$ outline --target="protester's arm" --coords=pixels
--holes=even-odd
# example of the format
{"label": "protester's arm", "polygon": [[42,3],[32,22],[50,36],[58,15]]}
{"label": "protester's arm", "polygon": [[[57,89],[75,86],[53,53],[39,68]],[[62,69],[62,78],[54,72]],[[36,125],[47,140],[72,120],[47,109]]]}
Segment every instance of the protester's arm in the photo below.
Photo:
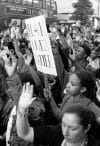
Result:
{"label": "protester's arm", "polygon": [[[18,107],[17,116],[16,124],[17,130],[17,132],[18,136],[27,141],[32,142],[33,142],[34,138],[34,132],[32,127],[30,127],[28,120],[28,113],[26,113],[26,111],[27,109],[22,107]],[[20,110],[20,114],[19,112]]]}
{"label": "protester's arm", "polygon": [[32,127],[30,127],[28,120],[28,108],[31,104],[33,102],[34,98],[32,98],[33,96],[33,86],[28,83],[27,83],[23,86],[23,90],[19,100],[19,103],[17,113],[16,125],[18,137],[19,135],[21,138],[30,142],[33,142],[34,138],[34,132]]}
{"label": "protester's arm", "polygon": [[100,124],[100,107],[99,107],[93,102],[91,102],[88,106],[91,111],[93,111],[93,112],[95,115],[97,123]]}
{"label": "protester's arm", "polygon": [[[36,98],[32,98],[33,96],[33,86],[28,83],[27,83],[23,86],[23,90],[22,93],[20,97],[19,103],[17,111],[17,115],[16,124],[17,132],[18,136],[22,138],[24,140],[25,140],[29,142],[31,142],[37,145],[38,144],[48,144],[53,142],[54,145],[55,138],[54,140],[55,136],[60,136],[61,139],[61,136],[59,135],[63,135],[61,133],[60,127],[58,126],[43,125],[39,126],[32,128],[34,127],[30,127],[28,120],[28,110],[27,110],[28,108],[35,99]],[[58,134],[59,133],[60,131],[60,134]]]}
{"label": "protester's arm", "polygon": [[[12,54],[11,53],[10,58],[9,57],[7,62],[5,59],[5,66],[4,66],[6,71],[9,77],[10,76],[11,76],[16,72],[17,68],[17,61],[16,57]],[[7,55],[6,54],[6,56],[7,56]]]}
{"label": "protester's arm", "polygon": [[13,42],[15,49],[15,51],[18,57],[18,68],[19,72],[28,72],[29,69],[28,68],[29,64],[30,65],[32,58],[32,57],[30,54],[29,56],[27,55],[26,59],[24,55],[23,57],[23,55],[19,50],[19,48],[17,38],[16,40],[14,37]]}
{"label": "protester's arm", "polygon": [[52,95],[52,92],[50,91],[50,87],[46,89],[44,89],[44,94],[45,98],[49,98],[49,100],[51,108],[52,111],[57,120],[60,120],[61,118],[61,111],[59,107],[57,105]]}
{"label": "protester's arm", "polygon": [[16,38],[13,38],[13,43],[15,50],[16,55],[17,55],[19,58],[24,56],[22,54],[19,50],[18,42]]}
{"label": "protester's arm", "polygon": [[97,88],[96,97],[99,103],[100,101],[100,80],[97,80],[96,83]]}
{"label": "protester's arm", "polygon": [[52,54],[54,55],[55,63],[57,71],[57,75],[59,80],[62,91],[63,91],[63,90],[65,87],[66,83],[68,79],[68,73],[64,68],[63,62],[61,56],[60,56],[58,48],[56,46],[55,50],[57,50]]}
{"label": "protester's arm", "polygon": [[68,56],[68,48],[66,48],[66,50],[61,48],[59,45],[59,53],[61,57],[63,65],[64,65],[64,69],[68,71],[69,71],[69,67]]}
{"label": "protester's arm", "polygon": [[[100,124],[100,106],[98,106],[93,102],[92,102],[88,105],[89,107],[94,113],[96,117],[97,122]],[[96,81],[97,90],[96,95],[96,97],[99,103],[100,103],[100,80]]]}
{"label": "protester's arm", "polygon": [[14,46],[16,54],[18,57],[18,65],[17,65],[19,73],[20,72],[27,72],[28,71],[28,67],[25,63],[25,62],[24,58],[22,54],[19,50],[18,42],[17,39],[14,38],[13,41]]}
{"label": "protester's arm", "polygon": [[60,120],[61,118],[61,110],[60,109],[56,104],[55,100],[52,98],[50,100],[50,105],[53,113],[57,120]]}
{"label": "protester's arm", "polygon": [[9,89],[9,91],[11,94],[15,104],[16,104],[17,107],[19,99],[19,98],[21,94],[22,89],[22,85],[19,75],[17,73],[13,74],[11,77],[10,75],[7,79],[6,78]]}

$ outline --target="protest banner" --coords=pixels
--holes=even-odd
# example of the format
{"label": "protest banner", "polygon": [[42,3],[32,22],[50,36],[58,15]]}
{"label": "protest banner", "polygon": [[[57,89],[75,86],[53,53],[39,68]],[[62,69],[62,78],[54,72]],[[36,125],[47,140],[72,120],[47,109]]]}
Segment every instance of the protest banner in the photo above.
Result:
{"label": "protest banner", "polygon": [[48,32],[47,34],[47,30],[44,16],[42,14],[41,16],[33,17],[35,18],[30,18],[25,20],[26,27],[28,34],[28,35],[31,45],[34,56],[37,69],[39,71],[45,74],[49,74],[52,75],[57,76],[57,72],[56,69],[53,55],[50,42]]}

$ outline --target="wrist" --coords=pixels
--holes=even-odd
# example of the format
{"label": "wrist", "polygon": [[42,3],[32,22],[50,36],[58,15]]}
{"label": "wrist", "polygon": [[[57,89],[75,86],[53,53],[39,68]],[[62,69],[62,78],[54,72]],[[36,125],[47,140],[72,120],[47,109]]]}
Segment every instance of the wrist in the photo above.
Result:
{"label": "wrist", "polygon": [[50,100],[50,104],[51,103],[54,101],[53,96],[51,96]]}
{"label": "wrist", "polygon": [[98,95],[96,96],[98,101],[100,102],[100,95]]}
{"label": "wrist", "polygon": [[24,117],[28,115],[28,108],[25,108],[19,105],[17,111],[17,115],[21,116],[25,116]]}

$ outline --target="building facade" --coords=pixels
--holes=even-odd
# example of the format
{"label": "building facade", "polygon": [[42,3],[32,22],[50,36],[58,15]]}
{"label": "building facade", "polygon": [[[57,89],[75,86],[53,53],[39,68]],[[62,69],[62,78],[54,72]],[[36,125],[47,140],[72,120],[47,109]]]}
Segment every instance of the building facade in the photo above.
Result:
{"label": "building facade", "polygon": [[22,20],[28,18],[37,16],[41,15],[45,15],[46,18],[50,18],[57,13],[57,6],[55,1],[53,0],[0,0],[0,29],[4,29],[2,27],[6,28],[11,20],[12,19],[20,19]]}

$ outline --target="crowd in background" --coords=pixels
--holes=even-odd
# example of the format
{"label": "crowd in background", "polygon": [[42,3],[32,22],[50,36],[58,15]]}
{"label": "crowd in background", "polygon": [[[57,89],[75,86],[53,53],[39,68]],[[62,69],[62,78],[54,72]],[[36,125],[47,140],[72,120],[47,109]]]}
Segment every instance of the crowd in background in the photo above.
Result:
{"label": "crowd in background", "polygon": [[[55,62],[57,73],[57,77],[50,75],[45,75],[37,70],[34,57],[31,46],[30,41],[28,37],[28,33],[26,27],[22,30],[20,26],[17,25],[17,21],[14,21],[10,27],[6,30],[0,33],[0,141],[0,145],[13,146],[31,146],[35,145],[52,146],[98,146],[100,143],[100,102],[100,41],[99,32],[91,27],[87,26],[65,25],[61,25],[56,23],[51,25],[47,25],[47,29]],[[45,83],[47,80],[47,84]]]}

